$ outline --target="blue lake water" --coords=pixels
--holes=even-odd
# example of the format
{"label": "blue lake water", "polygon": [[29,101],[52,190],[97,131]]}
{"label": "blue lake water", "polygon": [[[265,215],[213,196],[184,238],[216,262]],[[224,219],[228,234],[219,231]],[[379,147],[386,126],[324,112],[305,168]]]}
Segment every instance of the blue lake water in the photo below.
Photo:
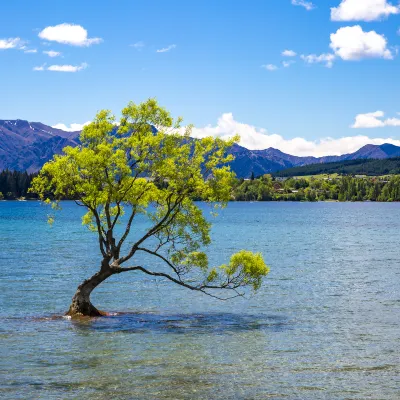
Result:
{"label": "blue lake water", "polygon": [[[78,283],[96,271],[100,261],[96,238],[80,224],[81,209],[70,202],[65,202],[53,228],[46,224],[47,209],[36,202],[0,202],[0,398],[5,399],[381,399],[400,399],[400,204],[356,203],[231,203],[214,222],[213,235],[214,242],[208,252],[213,263],[224,263],[232,253],[244,248],[263,253],[272,270],[257,296],[223,302],[177,287],[173,284],[136,273],[114,276],[93,293],[92,302],[102,310],[124,312],[111,317],[82,321],[51,318],[65,312]],[[144,259],[145,264],[157,269],[157,263]]]}

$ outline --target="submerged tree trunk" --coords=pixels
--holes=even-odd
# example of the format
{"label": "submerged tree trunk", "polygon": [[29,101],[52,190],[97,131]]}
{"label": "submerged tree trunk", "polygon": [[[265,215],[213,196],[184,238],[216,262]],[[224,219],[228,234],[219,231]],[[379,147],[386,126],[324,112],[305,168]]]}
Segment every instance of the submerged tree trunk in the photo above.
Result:
{"label": "submerged tree trunk", "polygon": [[75,294],[72,299],[72,302],[68,311],[66,315],[71,317],[78,316],[87,316],[92,317],[103,316],[107,314],[101,311],[100,311],[90,303],[90,295],[93,290],[101,283],[113,274],[112,270],[108,267],[106,268],[102,267],[102,269],[91,277],[83,282],[79,285]]}

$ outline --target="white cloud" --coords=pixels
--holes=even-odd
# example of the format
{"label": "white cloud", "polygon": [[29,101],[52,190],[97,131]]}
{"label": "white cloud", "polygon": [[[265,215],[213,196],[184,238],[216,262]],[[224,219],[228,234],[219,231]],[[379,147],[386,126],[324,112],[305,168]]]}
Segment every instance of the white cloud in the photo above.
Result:
{"label": "white cloud", "polygon": [[62,72],[77,72],[81,70],[85,69],[89,66],[87,65],[89,64],[83,63],[79,65],[52,65],[47,68],[47,70],[51,71]]}
{"label": "white cloud", "polygon": [[272,64],[266,64],[268,65],[263,65],[260,67],[269,71],[274,71],[278,69],[278,67],[276,65]]}
{"label": "white cloud", "polygon": [[22,49],[24,48],[23,44],[24,42],[18,37],[16,38],[14,38],[0,39],[0,50],[11,49],[17,48],[18,49]]}
{"label": "white cloud", "polygon": [[395,118],[383,119],[385,115],[383,111],[377,111],[375,112],[363,114],[358,114],[355,118],[355,123],[350,127],[355,129],[364,128],[381,128],[389,126],[395,127],[400,126],[400,118]]}
{"label": "white cloud", "polygon": [[71,73],[80,71],[87,68],[89,64],[85,63],[83,63],[79,65],[51,65],[48,67],[46,67],[46,64],[36,67],[33,68],[34,71],[43,71],[45,70],[59,72],[69,72]]}
{"label": "white cloud", "polygon": [[24,50],[24,53],[29,53],[27,54],[32,53],[37,53],[37,49],[28,49]]}
{"label": "white cloud", "polygon": [[88,46],[102,42],[102,38],[88,38],[88,34],[86,29],[79,25],[65,23],[54,26],[47,27],[40,32],[38,36],[42,39],[75,46]]}
{"label": "white cloud", "polygon": [[159,49],[156,50],[157,53],[163,53],[168,52],[173,49],[177,47],[175,44],[172,44],[165,48]]}
{"label": "white cloud", "polygon": [[130,45],[130,47],[133,47],[138,50],[142,50],[143,47],[145,47],[145,43],[141,41],[137,42],[133,44]]}
{"label": "white cloud", "polygon": [[61,56],[62,53],[60,52],[55,51],[51,50],[49,51],[44,51],[42,52],[52,58],[56,57]]}
{"label": "white cloud", "polygon": [[336,138],[325,138],[315,141],[307,140],[303,138],[299,137],[291,139],[286,139],[279,135],[275,134],[270,134],[267,130],[236,121],[231,113],[226,113],[219,118],[216,126],[207,126],[203,128],[193,128],[192,132],[192,136],[198,138],[209,136],[224,138],[226,139],[238,134],[240,135],[240,144],[248,149],[259,150],[271,147],[276,148],[286,153],[299,156],[314,156],[318,157],[330,155],[339,155],[354,152],[366,144],[373,144],[380,145],[386,143],[391,143],[400,146],[400,140],[396,140],[389,138],[370,138],[366,136],[357,136]]}
{"label": "white cloud", "polygon": [[62,123],[58,123],[58,124],[52,126],[52,128],[59,129],[64,131],[71,132],[81,131],[83,128],[85,126],[91,123],[91,121],[88,121],[83,124],[73,123],[68,126]]}
{"label": "white cloud", "polygon": [[320,63],[324,63],[327,68],[331,68],[333,66],[333,62],[336,58],[334,54],[327,53],[327,54],[316,55],[316,54],[305,55],[301,55],[301,59],[305,61],[306,63],[311,64]]}
{"label": "white cloud", "polygon": [[400,10],[399,6],[394,6],[386,0],[342,0],[339,6],[335,8],[331,8],[331,20],[336,21],[375,21],[387,17],[391,14],[398,14]]}
{"label": "white cloud", "polygon": [[283,61],[282,64],[284,68],[288,68],[289,67],[296,62],[292,60],[288,61]]}
{"label": "white cloud", "polygon": [[291,50],[285,50],[282,52],[282,56],[289,57],[294,57],[298,54],[295,51]]}
{"label": "white cloud", "polygon": [[357,25],[352,27],[345,27],[338,29],[338,31],[330,36],[331,41],[330,46],[334,51],[336,55],[344,60],[349,61],[359,60],[369,58],[377,58],[392,59],[393,57],[391,52],[387,47],[387,41],[384,35],[380,35],[374,31],[364,32],[361,26]]}
{"label": "white cloud", "polygon": [[305,8],[305,9],[309,11],[315,8],[315,6],[311,1],[301,0],[292,0],[292,4],[296,6],[301,6]]}

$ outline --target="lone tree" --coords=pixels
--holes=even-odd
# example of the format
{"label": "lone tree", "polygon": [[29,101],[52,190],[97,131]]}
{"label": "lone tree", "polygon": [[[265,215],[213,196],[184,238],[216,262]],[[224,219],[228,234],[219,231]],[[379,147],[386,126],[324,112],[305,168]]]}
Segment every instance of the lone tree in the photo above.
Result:
{"label": "lone tree", "polygon": [[[41,199],[57,208],[59,199],[74,198],[77,204],[88,209],[83,218],[83,224],[97,234],[102,259],[99,271],[78,286],[67,314],[71,316],[97,316],[106,315],[91,304],[90,293],[101,283],[113,275],[133,271],[164,278],[178,285],[222,299],[243,295],[246,286],[257,290],[260,286],[263,278],[269,271],[260,254],[242,250],[231,257],[229,263],[213,268],[209,267],[207,256],[203,250],[210,242],[210,225],[194,200],[202,200],[216,207],[224,206],[230,197],[234,175],[226,164],[233,159],[226,151],[238,138],[226,141],[209,137],[198,140],[190,139],[191,127],[184,129],[180,127],[181,120],[174,121],[166,110],[160,107],[153,98],[140,104],[129,103],[122,111],[122,116],[118,125],[109,110],[100,111],[92,122],[82,130],[79,147],[65,147],[63,155],[57,155],[44,165],[39,175],[33,180],[30,191],[39,194]],[[150,255],[164,264],[166,268],[151,268],[140,263],[143,254]],[[135,222],[139,214],[147,218],[149,225],[139,236]],[[135,232],[135,241],[129,235],[133,228]],[[129,260],[134,266],[125,266]]]}

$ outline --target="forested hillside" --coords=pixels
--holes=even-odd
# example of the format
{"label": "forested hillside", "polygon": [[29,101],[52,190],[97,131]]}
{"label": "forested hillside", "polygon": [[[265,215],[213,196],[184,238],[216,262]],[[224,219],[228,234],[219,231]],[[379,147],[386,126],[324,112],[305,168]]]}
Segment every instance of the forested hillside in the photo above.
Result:
{"label": "forested hillside", "polygon": [[324,174],[362,175],[376,176],[400,174],[400,157],[384,159],[361,159],[321,164],[314,164],[298,167],[290,168],[273,174],[278,177],[304,176]]}

